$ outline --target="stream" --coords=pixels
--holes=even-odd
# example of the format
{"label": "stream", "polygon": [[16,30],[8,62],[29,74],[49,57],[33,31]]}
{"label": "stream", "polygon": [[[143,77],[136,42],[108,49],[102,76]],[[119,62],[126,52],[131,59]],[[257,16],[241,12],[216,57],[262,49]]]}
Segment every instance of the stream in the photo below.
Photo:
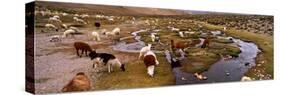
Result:
{"label": "stream", "polygon": [[[187,84],[204,83],[223,82],[236,81],[240,81],[241,77],[243,77],[246,72],[252,67],[255,66],[255,59],[257,55],[260,51],[257,46],[257,45],[251,42],[246,42],[237,38],[230,37],[220,36],[226,39],[231,39],[235,42],[231,44],[226,44],[229,45],[234,46],[240,48],[241,52],[238,57],[225,60],[226,59],[222,58],[217,62],[212,65],[208,70],[208,71],[203,72],[202,75],[207,77],[207,79],[205,80],[199,80],[191,73],[182,72],[181,67],[176,67],[172,69],[172,71],[176,80],[175,84],[178,85]],[[113,46],[113,50],[131,53],[139,53],[140,49],[147,45],[142,41],[140,40],[141,36],[136,35],[139,33],[148,31],[147,29],[145,30],[141,30],[131,33],[134,37],[137,42],[127,44],[126,42],[122,42],[122,41],[117,44]],[[218,36],[223,32],[220,31],[211,31],[212,34]],[[199,38],[201,42],[198,44],[194,46],[199,47],[203,44],[204,39],[203,38]],[[168,62],[170,62],[169,57],[165,51],[166,57]],[[158,51],[154,50],[155,53],[164,53],[164,51]]]}
{"label": "stream", "polygon": [[207,77],[207,79],[205,80],[200,80],[195,77],[192,73],[187,73],[182,71],[180,67],[173,68],[173,72],[176,80],[176,84],[179,85],[186,84],[205,83],[224,82],[240,81],[241,79],[244,75],[251,67],[255,66],[255,59],[257,55],[260,51],[257,46],[254,43],[248,42],[243,41],[239,39],[230,37],[225,37],[228,38],[232,38],[235,43],[238,43],[238,45],[232,44],[229,45],[239,47],[242,52],[240,53],[238,57],[225,60],[226,59],[222,58],[217,62],[212,65],[208,70],[208,71],[203,72],[202,75]]}

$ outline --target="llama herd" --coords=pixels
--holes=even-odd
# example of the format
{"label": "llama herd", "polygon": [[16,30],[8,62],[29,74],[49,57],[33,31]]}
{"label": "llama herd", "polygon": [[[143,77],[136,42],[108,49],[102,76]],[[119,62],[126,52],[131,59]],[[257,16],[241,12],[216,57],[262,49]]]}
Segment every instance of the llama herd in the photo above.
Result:
{"label": "llama herd", "polygon": [[[113,54],[101,52],[97,52],[97,51],[92,49],[88,43],[80,41],[76,41],[73,45],[76,51],[77,57],[81,57],[84,55],[90,59],[94,70],[97,70],[98,68],[105,67],[107,68],[108,73],[113,73],[113,66],[118,66],[121,71],[126,71],[125,64],[123,63]],[[63,29],[63,33],[60,35],[54,35],[50,38],[49,42],[58,42],[63,40],[63,38],[75,38],[75,34],[83,33],[76,27],[69,25],[69,26],[62,21],[62,16],[69,16],[69,13],[62,13],[62,15],[55,15],[44,12],[39,12],[43,15],[48,15],[46,14],[53,15],[48,19],[48,23],[44,26],[47,31],[54,31],[59,32],[60,29]],[[148,44],[148,45],[141,48],[139,52],[138,60],[140,60],[146,68],[146,72],[149,77],[153,78],[155,75],[155,71],[157,67],[160,63],[158,60],[157,55],[152,50],[152,44]],[[92,89],[91,81],[88,77],[84,72],[78,72],[73,78],[70,82],[63,87],[62,92],[79,91],[84,91]],[[101,41],[101,35],[106,35],[104,36],[108,38],[112,38],[117,35],[120,35],[121,31],[120,27],[116,27],[111,30],[105,29],[100,29],[101,23],[93,23],[97,29],[90,32],[89,37],[92,41]],[[170,46],[172,51],[178,50],[181,52],[181,56],[184,56],[184,53],[189,46],[193,41],[189,41],[183,42],[171,39],[170,42]],[[81,15],[75,14],[73,18],[73,23],[77,23],[86,25],[90,22],[84,19],[85,18],[91,17],[87,14],[83,14]],[[184,38],[188,34],[194,34],[195,32],[184,31],[180,31],[180,29],[173,27],[168,27],[173,31],[178,33],[179,37]],[[181,67],[180,59],[172,58],[168,60],[172,68]],[[207,48],[210,43],[210,39],[205,39],[202,44],[200,48]],[[205,80],[208,78],[198,73],[193,74],[197,79],[201,80]],[[96,15],[97,18],[105,18],[110,21],[114,21],[114,17],[100,15]],[[152,42],[158,41],[155,33],[151,33],[150,35],[146,35],[151,37]],[[240,81],[250,81],[251,78],[244,76]],[[148,25],[151,25],[151,21],[150,23],[148,19],[144,22]],[[226,30],[226,27],[223,28]]]}
{"label": "llama herd", "polygon": [[[106,67],[109,74],[113,72],[113,68],[114,66],[118,66],[119,67],[121,71],[126,71],[125,64],[120,62],[120,58],[119,60],[114,54],[96,52],[96,50],[93,50],[90,45],[85,42],[74,42],[74,47],[76,51],[77,56],[82,57],[84,54],[87,58],[88,56],[92,62],[93,68],[95,70],[102,67]],[[152,50],[152,44],[148,44],[148,45],[141,48],[139,52],[138,60],[141,60],[145,67],[146,67],[146,74],[152,78],[155,76],[155,71],[157,67],[160,63],[158,60],[157,56]],[[86,75],[82,72],[78,72],[74,77],[69,83],[64,86],[62,90],[63,92],[76,91],[81,91],[90,90],[91,88],[91,82],[87,75]],[[189,42],[185,43],[179,41],[173,40],[171,40],[171,49],[172,51],[177,50],[184,52],[188,47]],[[181,67],[181,64],[180,59],[174,58],[170,58],[172,59],[168,60],[171,65],[172,68]],[[194,73],[194,77],[195,77],[200,80],[204,80],[209,79],[206,77],[199,73]],[[204,39],[203,44],[202,43],[201,48],[205,48],[209,46],[210,42],[209,39]],[[245,76],[241,78],[241,81],[251,81],[252,79],[248,77]],[[113,29],[112,33],[120,33],[120,29],[116,28],[114,29]],[[91,35],[98,35],[98,32],[93,31]],[[92,38],[98,41],[101,38]],[[103,30],[103,33],[106,33],[105,30]],[[166,51],[170,52],[167,50],[166,50]]]}

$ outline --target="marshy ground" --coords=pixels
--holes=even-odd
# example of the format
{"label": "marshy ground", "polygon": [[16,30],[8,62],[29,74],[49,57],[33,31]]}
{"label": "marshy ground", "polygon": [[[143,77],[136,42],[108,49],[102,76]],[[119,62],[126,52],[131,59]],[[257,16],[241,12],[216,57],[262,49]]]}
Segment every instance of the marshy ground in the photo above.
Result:
{"label": "marshy ground", "polygon": [[[77,27],[82,34],[77,35],[73,38],[64,38],[59,42],[49,42],[50,37],[54,35],[62,35],[65,29],[59,28],[59,32],[52,30],[48,30],[43,26],[48,23],[48,19],[54,15],[52,14],[46,15],[36,14],[35,31],[35,84],[37,93],[56,92],[60,92],[64,85],[68,83],[76,73],[83,72],[92,80],[92,90],[118,89],[129,88],[151,87],[162,86],[169,86],[177,84],[200,83],[239,81],[242,76],[248,76],[256,80],[264,80],[273,79],[273,32],[255,32],[256,31],[271,31],[263,28],[261,29],[255,27],[251,27],[246,29],[240,23],[250,26],[254,23],[265,24],[261,26],[269,26],[273,27],[273,24],[268,16],[257,16],[239,15],[239,17],[247,19],[247,22],[242,22],[245,20],[236,18],[237,15],[231,16],[221,14],[219,17],[225,17],[216,23],[212,16],[217,17],[216,15],[206,15],[206,19],[202,15],[170,16],[132,16],[118,15],[112,16],[113,20],[97,17],[98,13],[90,12],[88,17],[83,19],[89,23],[85,24],[78,23],[73,21],[74,13],[68,13],[67,17],[59,14],[62,22],[67,25]],[[77,56],[73,44],[76,41],[82,41],[87,43],[98,52],[114,54],[122,63],[125,63],[126,70],[124,73],[116,67],[112,73],[107,73],[106,69],[100,72],[95,72],[92,67],[92,62],[89,57],[84,56],[81,58]],[[188,49],[185,51],[186,57],[181,61],[182,67],[177,69],[178,71],[173,70],[165,57],[164,50],[171,50],[170,40],[176,40],[184,43],[190,41]],[[156,67],[154,78],[148,76],[146,72],[146,68],[142,60],[138,59],[139,49],[149,43],[152,44],[152,50],[156,52],[160,65]],[[95,22],[101,22],[101,29],[113,30],[116,26],[121,29],[121,33],[112,37],[107,37],[100,32],[101,41],[93,41],[90,35],[92,31],[99,31],[94,25]],[[205,76],[210,77],[206,80],[198,80],[192,75],[195,73],[201,73]],[[210,41],[210,45],[206,48],[201,48],[202,43],[207,37]],[[155,33],[157,40],[153,43],[150,37],[151,33]],[[52,13],[59,12],[57,8],[48,8]],[[183,38],[179,36],[179,31],[186,32]],[[37,10],[47,10],[42,4]],[[136,34],[138,36],[131,34],[141,30],[145,30]],[[179,53],[175,50],[174,55],[180,57]],[[88,13],[82,12],[76,14],[82,15]],[[171,28],[180,29],[174,32]],[[250,66],[245,66],[249,60]],[[233,22],[239,22],[239,24],[233,24]],[[120,43],[124,43],[117,48]],[[134,45],[134,43],[144,43]],[[255,29],[252,32],[248,30]],[[248,51],[247,48],[253,48]],[[226,31],[223,27],[227,27]],[[251,57],[243,57],[245,55]],[[218,70],[214,70],[216,67]],[[239,70],[233,70],[234,68]]]}

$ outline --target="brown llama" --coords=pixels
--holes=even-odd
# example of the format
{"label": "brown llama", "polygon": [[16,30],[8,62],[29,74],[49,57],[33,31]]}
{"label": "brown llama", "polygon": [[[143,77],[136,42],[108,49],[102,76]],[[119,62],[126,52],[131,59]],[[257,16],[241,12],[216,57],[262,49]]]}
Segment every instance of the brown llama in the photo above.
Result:
{"label": "brown llama", "polygon": [[177,49],[182,49],[183,50],[188,47],[188,45],[189,41],[188,43],[184,43],[177,41],[171,40],[171,46],[172,50]]}
{"label": "brown llama", "polygon": [[[76,42],[75,41],[74,46],[76,50],[77,55],[81,57],[82,57],[82,56],[85,51],[86,56],[88,56],[87,51],[92,52],[92,50],[90,46],[86,43],[82,42]],[[82,51],[81,55],[79,54],[79,50],[83,50]]]}
{"label": "brown llama", "polygon": [[80,72],[75,75],[77,76],[74,76],[74,77],[68,84],[63,87],[62,92],[66,92],[79,91],[86,91],[91,89],[91,84],[90,79],[82,72]]}

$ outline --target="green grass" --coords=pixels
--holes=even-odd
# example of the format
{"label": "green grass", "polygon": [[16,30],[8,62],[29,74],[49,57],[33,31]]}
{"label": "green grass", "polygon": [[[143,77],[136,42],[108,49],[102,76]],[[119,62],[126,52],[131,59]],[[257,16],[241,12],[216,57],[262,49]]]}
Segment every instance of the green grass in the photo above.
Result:
{"label": "green grass", "polygon": [[225,44],[229,43],[233,43],[233,41],[228,39],[220,38],[216,39],[213,39],[212,41],[220,43],[225,43]]}
{"label": "green grass", "polygon": [[114,72],[109,74],[107,73],[105,73],[97,83],[96,83],[94,88],[97,90],[106,89],[114,89],[119,88],[117,89],[130,88],[149,87],[162,86],[173,85],[174,83],[174,78],[172,74],[170,64],[165,61],[167,60],[163,57],[158,57],[160,64],[156,67],[154,76],[153,78],[148,76],[146,68],[143,62],[141,61],[136,61],[126,64],[126,71],[124,72],[121,71],[117,68],[116,67]]}
{"label": "green grass", "polygon": [[[209,67],[220,59],[220,56],[214,53],[210,52],[209,53],[207,49],[197,48],[190,48],[192,49],[188,49],[188,54],[189,52],[187,59],[182,61],[183,62],[182,66],[183,64],[183,69],[185,72],[192,73],[197,73],[195,72],[201,73],[209,69]],[[200,55],[193,55],[191,54],[197,53],[199,52],[206,52],[206,54]],[[200,63],[203,65],[197,66],[193,66],[192,63]]]}
{"label": "green grass", "polygon": [[[251,77],[258,77],[253,73],[257,73],[254,69],[258,69],[263,70],[259,68],[264,68],[265,70],[264,74],[270,74],[272,77],[272,79],[274,75],[273,74],[274,70],[273,65],[273,37],[268,35],[260,34],[258,34],[241,30],[237,30],[232,28],[230,28],[225,31],[225,32],[227,35],[239,38],[246,41],[251,41],[258,45],[258,47],[263,51],[259,54],[262,56],[259,56],[255,59],[263,59],[261,60],[257,60],[257,63],[259,63],[259,61],[265,61],[265,63],[260,66],[262,67],[257,67],[257,66],[252,68],[248,71],[246,75],[249,75]],[[211,29],[223,30],[223,26],[217,26],[204,23],[206,24],[204,25]]]}

